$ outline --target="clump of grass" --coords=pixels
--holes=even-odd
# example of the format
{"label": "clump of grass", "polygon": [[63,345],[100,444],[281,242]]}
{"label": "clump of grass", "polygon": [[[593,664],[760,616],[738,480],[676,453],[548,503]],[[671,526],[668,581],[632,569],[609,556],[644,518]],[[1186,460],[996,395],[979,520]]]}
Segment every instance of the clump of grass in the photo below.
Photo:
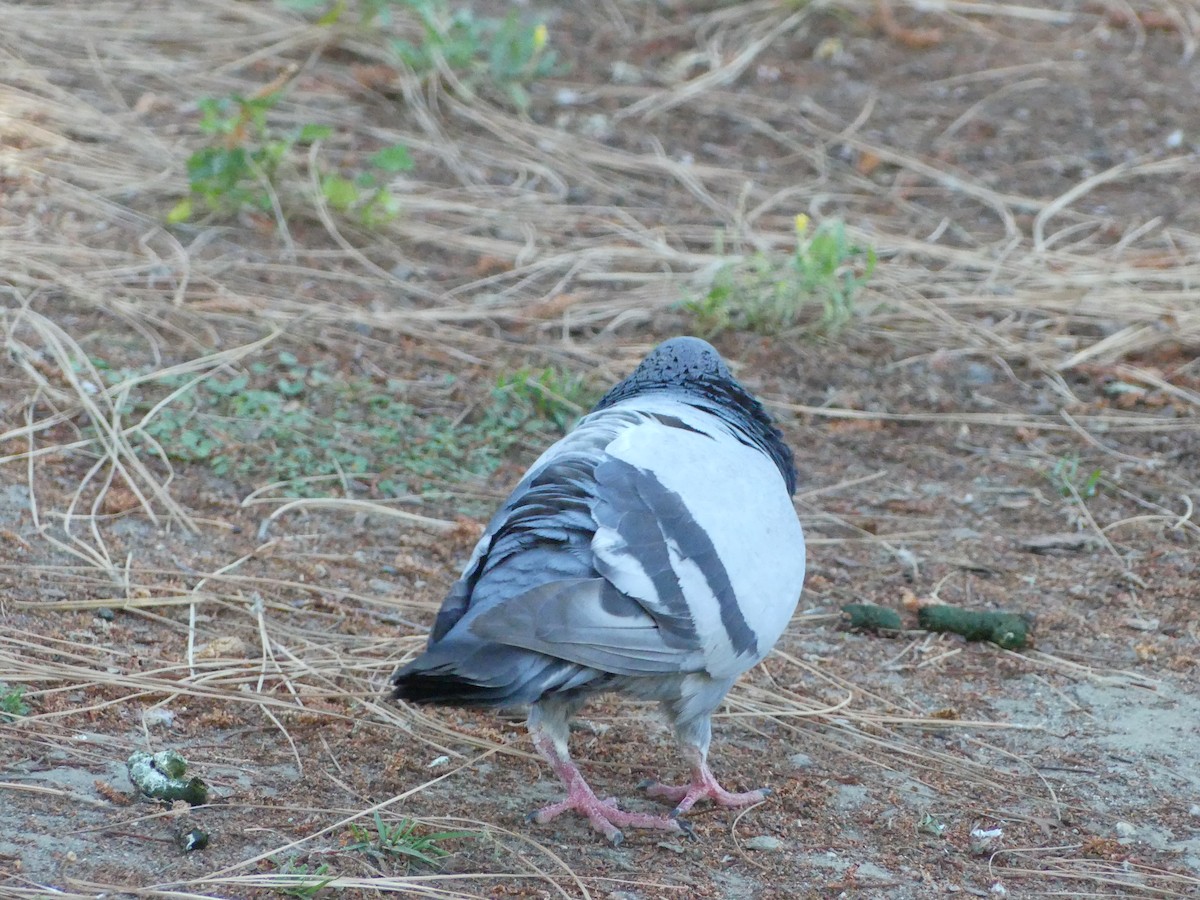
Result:
{"label": "clump of grass", "polygon": [[[540,370],[524,369],[500,377],[483,405],[471,414],[455,417],[425,412],[404,399],[408,389],[399,382],[340,375],[321,365],[309,365],[285,350],[236,374],[212,376],[197,382],[193,376],[164,377],[145,382],[129,395],[123,419],[134,422],[152,412],[143,425],[139,452],[179,463],[204,465],[217,475],[256,483],[287,482],[286,495],[318,496],[329,492],[330,476],[349,477],[376,474],[374,489],[381,497],[433,492],[443,487],[488,477],[518,445],[558,437],[590,404],[591,394],[581,378],[552,367]],[[113,385],[139,373],[113,369],[101,360],[95,367]],[[179,392],[168,402],[161,402],[171,392]]]}
{"label": "clump of grass", "polygon": [[519,416],[531,422],[549,422],[560,433],[565,433],[573,422],[587,411],[597,399],[581,375],[562,372],[552,366],[539,370],[525,368],[499,377],[493,396],[497,407],[508,407]]}
{"label": "clump of grass", "polygon": [[27,715],[31,712],[31,708],[24,699],[25,688],[20,685],[10,687],[6,682],[0,682],[0,721],[11,722]]}
{"label": "clump of grass", "polygon": [[856,299],[874,271],[878,259],[873,248],[855,243],[847,235],[844,223],[839,220],[825,221],[809,234],[807,217],[798,216],[796,221],[797,241],[794,253],[782,260],[759,253],[719,270],[708,292],[702,297],[685,301],[684,308],[694,316],[698,329],[710,336],[729,329],[774,333],[795,326],[809,306],[820,303],[820,317],[811,327],[814,332],[835,335],[851,321]]}
{"label": "clump of grass", "polygon": [[444,831],[427,834],[419,833],[416,821],[405,819],[393,825],[384,822],[379,812],[374,812],[374,832],[363,826],[355,824],[349,826],[352,842],[346,846],[348,850],[362,852],[381,864],[386,857],[399,857],[411,861],[415,860],[430,866],[437,866],[440,859],[450,855],[450,851],[439,845],[443,841],[476,836],[470,831]]}

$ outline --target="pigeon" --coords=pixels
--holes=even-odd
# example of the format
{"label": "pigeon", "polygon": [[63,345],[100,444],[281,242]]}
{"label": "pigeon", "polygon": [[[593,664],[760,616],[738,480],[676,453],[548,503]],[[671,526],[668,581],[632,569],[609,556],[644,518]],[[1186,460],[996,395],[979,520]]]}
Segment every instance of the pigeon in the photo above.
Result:
{"label": "pigeon", "polygon": [[[616,845],[623,841],[623,828],[657,829],[693,835],[682,815],[701,799],[734,809],[762,801],[770,790],[726,791],[707,765],[712,715],[738,677],[761,661],[781,636],[797,605],[805,573],[805,538],[791,499],[797,485],[793,454],[763,406],[737,382],[716,350],[702,339],[678,336],[659,345],[562,438],[536,460],[488,525],[437,615],[425,651],[391,676],[394,698],[418,704],[476,707],[530,706],[528,726],[534,746],[566,786],[567,798],[531,813],[527,820],[542,824],[572,810]],[[691,771],[690,783],[678,786],[643,781],[649,795],[675,804],[669,816],[630,812],[594,793],[568,752],[569,721],[591,695],[612,691],[661,704]]]}

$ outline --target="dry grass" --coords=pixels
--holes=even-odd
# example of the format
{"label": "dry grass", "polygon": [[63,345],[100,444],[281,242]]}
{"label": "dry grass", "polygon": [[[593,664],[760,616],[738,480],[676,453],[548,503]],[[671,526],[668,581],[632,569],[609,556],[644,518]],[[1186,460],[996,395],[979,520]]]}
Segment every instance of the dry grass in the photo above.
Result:
{"label": "dry grass", "polygon": [[[305,549],[278,533],[284,515],[323,525],[354,516],[395,517],[408,529],[443,534],[459,526],[434,516],[350,500],[300,501],[254,495],[246,502],[268,506],[256,548],[215,564],[171,565],[112,536],[122,517],[142,514],[168,534],[212,535],[226,526],[179,502],[174,470],[133,450],[161,405],[133,422],[121,411],[138,378],[107,386],[93,359],[108,340],[162,374],[202,380],[248,362],[280,339],[403,343],[422,358],[487,369],[513,350],[614,377],[652,341],[636,330],[670,315],[683,292],[704,290],[723,263],[757,252],[789,249],[794,214],[845,216],[856,236],[877,248],[882,263],[859,307],[856,337],[886,341],[909,360],[950,353],[1024,366],[1055,386],[1065,407],[1078,399],[1065,375],[1084,365],[1109,365],[1121,380],[1169,393],[1180,413],[883,412],[770,397],[776,408],[806,418],[941,424],[1074,435],[1103,449],[1114,435],[1195,430],[1200,397],[1139,360],[1167,346],[1200,347],[1200,235],[1158,218],[1119,219],[1080,202],[1093,192],[1166,181],[1197,169],[1194,154],[1132,159],[1090,176],[1054,197],[1021,196],[990,185],[980,173],[902,153],[867,135],[874,96],[851,122],[809,100],[797,106],[745,88],[745,77],[775,42],[803,37],[830,12],[865,24],[881,13],[923,23],[922,2],[745,3],[668,22],[643,4],[605,3],[579,17],[646,42],[696,36],[696,52],[640,84],[556,81],[579,98],[564,113],[604,111],[614,128],[646,133],[646,142],[605,139],[504,111],[443,80],[425,84],[396,63],[370,29],[316,26],[272,4],[202,0],[150,15],[110,2],[35,5],[0,1],[0,50],[7,75],[0,87],[0,329],[7,359],[0,367],[0,473],[28,489],[28,514],[43,545],[13,550],[58,563],[5,563],[0,578],[57,590],[49,599],[0,599],[0,616],[120,610],[183,642],[179,656],[146,669],[88,635],[0,629],[0,681],[23,686],[41,711],[0,729],[12,746],[39,752],[113,709],[151,709],[189,701],[251,711],[276,731],[303,772],[296,722],[370,721],[385,742],[415,741],[452,759],[446,771],[386,801],[306,810],[325,824],[302,837],[196,878],[121,888],[142,897],[198,897],[282,890],[298,877],[256,869],[262,860],[324,845],[322,840],[498,753],[529,759],[524,747],[383,702],[381,680],[421,639],[391,637],[396,625],[429,620],[436,598],[380,599],[263,563]],[[824,742],[868,764],[951,781],[964,804],[995,779],[991,768],[921,742],[923,728],[983,730],[1001,723],[932,719],[785,653],[732,694],[726,716],[744,726]],[[336,134],[296,157],[278,188],[281,208],[308,210],[298,220],[164,227],[165,212],[186,192],[185,161],[198,142],[196,99],[259,90],[283,77],[279,124],[330,123]],[[487,896],[498,882],[536,883],[557,897],[604,896],[619,888],[679,896],[679,886],[636,877],[626,886],[578,872],[548,845],[489,823],[454,820],[495,842],[498,861],[491,873],[338,877],[328,888],[443,898]],[[941,3],[934,24],[946,33],[1004,32],[1015,22],[1057,26],[1069,37],[1100,27],[1175,28],[1190,59],[1200,23],[1191,4],[1164,2],[1062,10],[1012,4]],[[318,171],[355,168],[367,148],[401,143],[421,164],[397,183],[404,214],[371,231],[338,218],[320,199]],[[1184,896],[1200,887],[1197,879],[1135,864],[1144,881],[1066,847],[1006,850],[1004,877],[1153,896]],[[786,163],[758,170],[743,158],[682,160],[655,136],[698,117],[714,130],[739,129]],[[829,161],[834,146],[879,159],[907,189],[882,194],[877,180]],[[1030,671],[1049,666],[1080,679],[1125,677],[1051,656],[1009,656]],[[1195,531],[1190,500],[1182,511],[1157,507],[1139,518]],[[1057,807],[1052,790],[1023,759],[1019,785]],[[88,745],[90,759],[125,754],[124,738]],[[0,889],[15,897],[45,895],[18,876]],[[920,534],[866,535],[859,538],[893,549]],[[333,608],[354,610],[356,632],[340,634]],[[77,883],[55,896],[94,897],[105,885]],[[971,76],[1004,88],[1014,74],[998,68]],[[947,197],[956,220],[918,198]],[[970,109],[945,132],[952,138],[976,113]],[[219,656],[205,653],[227,636],[238,638]],[[1089,523],[1102,538],[1124,523]],[[60,798],[87,805],[95,800],[65,789]],[[114,490],[134,498],[113,513]]]}

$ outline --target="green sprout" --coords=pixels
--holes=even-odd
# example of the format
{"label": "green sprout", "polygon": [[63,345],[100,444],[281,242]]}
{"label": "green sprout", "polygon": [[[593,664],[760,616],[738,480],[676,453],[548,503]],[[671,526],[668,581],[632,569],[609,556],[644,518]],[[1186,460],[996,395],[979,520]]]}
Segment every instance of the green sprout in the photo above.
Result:
{"label": "green sprout", "polygon": [[438,845],[442,841],[476,836],[470,831],[442,831],[429,834],[418,833],[418,823],[407,818],[394,825],[384,822],[378,810],[374,814],[375,828],[373,834],[368,828],[355,824],[349,826],[352,842],[346,849],[362,852],[381,862],[385,856],[397,856],[418,861],[431,866],[436,866],[440,859],[450,855],[450,851]]}
{"label": "green sprout", "polygon": [[878,259],[873,248],[855,243],[847,235],[844,223],[837,219],[824,222],[810,233],[808,217],[796,216],[796,248],[784,261],[760,253],[719,269],[708,292],[702,297],[685,301],[683,307],[694,316],[699,329],[710,336],[731,328],[767,333],[775,333],[795,326],[805,309],[813,303],[821,303],[821,315],[811,328],[815,333],[836,334],[851,321],[856,299],[875,270]]}

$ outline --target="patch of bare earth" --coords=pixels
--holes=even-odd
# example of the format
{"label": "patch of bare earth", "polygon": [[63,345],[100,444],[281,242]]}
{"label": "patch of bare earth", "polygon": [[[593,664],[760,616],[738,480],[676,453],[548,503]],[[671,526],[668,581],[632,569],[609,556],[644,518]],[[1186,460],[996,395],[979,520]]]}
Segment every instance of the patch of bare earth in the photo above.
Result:
{"label": "patch of bare earth", "polygon": [[[526,115],[446,72],[424,77],[400,65],[388,41],[419,38],[410,14],[361,24],[356,3],[332,26],[269,3],[0,3],[0,334],[0,691],[26,708],[0,717],[0,894],[7,896],[344,896],[686,898],[1009,896],[1191,897],[1200,892],[1200,521],[1200,205],[1200,71],[1194,58],[1200,17],[1192,3],[927,4],[914,2],[526,5],[570,70],[533,82]],[[533,753],[518,717],[396,707],[384,698],[385,677],[414,652],[485,517],[547,437],[516,441],[495,468],[390,499],[379,485],[412,476],[399,469],[335,479],[330,501],[297,505],[270,467],[271,441],[236,448],[264,464],[218,475],[203,463],[164,465],[142,437],[163,409],[129,406],[143,382],[104,371],[225,379],[286,352],[327,372],[389,386],[422,417],[475,422],[499,376],[527,365],[580,373],[597,391],[621,376],[659,339],[697,327],[678,301],[703,294],[722,263],[744,254],[791,252],[796,213],[839,218],[881,258],[848,328],[814,335],[815,310],[790,329],[716,335],[717,345],[779,417],[803,470],[797,505],[809,534],[809,587],[779,649],[736,687],[716,723],[713,766],[731,786],[775,788],[768,802],[743,813],[697,811],[695,843],[635,832],[613,849],[577,820],[531,827],[522,816],[560,791]],[[329,124],[332,136],[291,153],[275,181],[273,210],[165,227],[166,212],[187,192],[186,158],[204,143],[196,100],[263,90],[285,84],[271,127]],[[637,808],[640,779],[681,774],[667,731],[646,708],[609,698],[587,709],[573,747],[593,785]],[[415,167],[393,179],[401,215],[369,229],[330,209],[315,188],[322,173],[359,171],[378,148],[406,145]],[[1016,652],[916,630],[914,607],[929,601],[1034,614],[1035,646]],[[207,806],[173,809],[135,798],[123,764],[133,750],[179,749],[212,789]],[[464,831],[437,865],[358,848],[378,816],[388,826],[415,819],[419,832]],[[839,606],[864,600],[902,609],[908,630],[890,638],[846,631]],[[199,826],[212,836],[207,849],[183,853],[177,836]],[[480,18],[508,11],[478,2]]]}

